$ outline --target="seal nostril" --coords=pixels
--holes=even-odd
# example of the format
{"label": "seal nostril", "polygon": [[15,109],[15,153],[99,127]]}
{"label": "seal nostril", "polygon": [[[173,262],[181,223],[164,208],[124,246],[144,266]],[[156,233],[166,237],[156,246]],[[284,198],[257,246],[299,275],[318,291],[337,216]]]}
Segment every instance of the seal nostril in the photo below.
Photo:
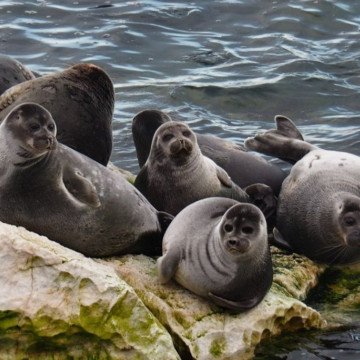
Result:
{"label": "seal nostril", "polygon": [[253,228],[249,226],[246,226],[242,228],[242,232],[246,234],[251,234],[255,231],[254,230]]}
{"label": "seal nostril", "polygon": [[237,241],[232,239],[233,240],[229,240],[228,242],[230,246],[236,246],[237,245]]}

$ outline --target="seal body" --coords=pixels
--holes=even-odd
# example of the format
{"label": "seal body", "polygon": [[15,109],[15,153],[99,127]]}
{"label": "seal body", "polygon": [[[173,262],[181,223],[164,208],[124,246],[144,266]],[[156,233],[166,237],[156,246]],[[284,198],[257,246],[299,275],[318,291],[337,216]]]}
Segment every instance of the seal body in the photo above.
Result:
{"label": "seal body", "polygon": [[195,134],[186,124],[177,122],[168,122],[158,128],[154,136],[149,157],[136,178],[134,185],[141,191],[156,209],[175,215],[188,205],[200,199],[215,196],[233,198],[241,201],[250,202],[249,195],[233,183],[225,171],[208,158],[202,155],[197,143]]}
{"label": "seal body", "polygon": [[0,95],[13,86],[18,84],[35,78],[34,74],[22,64],[18,61],[7,56],[0,55]]}
{"label": "seal body", "polygon": [[271,286],[273,273],[270,253],[267,238],[266,220],[260,210],[252,204],[246,204],[224,198],[212,198],[201,200],[190,205],[178,214],[168,228],[163,238],[163,256],[157,260],[159,281],[164,284],[173,278],[185,288],[226,308],[238,310],[247,310],[258,304],[263,298]]}
{"label": "seal body", "polygon": [[279,196],[276,220],[276,226],[274,233],[276,244],[280,247],[303,254],[314,260],[329,264],[349,264],[360,262],[360,157],[344,152],[322,150],[304,141],[295,125],[288,119],[284,117],[277,117],[277,130],[271,130],[249,139],[245,142],[250,148],[287,159],[295,164],[284,182]]}
{"label": "seal body", "polygon": [[89,256],[107,256],[128,253],[142,253],[153,254],[156,247],[161,254],[161,242],[165,226],[173,218],[166,214],[162,214],[155,210],[138,190],[124,179],[120,174],[107,168],[83,155],[55,141],[56,126],[49,112],[41,106],[33,103],[26,103],[14,108],[0,125],[0,221],[24,227],[39,234],[44,235],[61,244]]}
{"label": "seal body", "polygon": [[25,102],[32,102],[40,104],[51,113],[56,123],[58,131],[57,137],[58,141],[84,154],[105,166],[110,158],[112,147],[112,119],[114,108],[114,90],[112,82],[106,73],[100,68],[91,64],[77,64],[65,70],[39,77],[16,85],[6,91],[0,98],[0,120],[4,119],[14,107]]}
{"label": "seal body", "polygon": [[[228,173],[234,183],[243,188],[256,183],[262,183],[270,186],[275,194],[279,193],[281,185],[287,174],[276,165],[267,161],[261,157],[248,152],[241,146],[214,136],[196,133],[197,141],[203,155],[207,156]],[[132,132],[140,168],[144,165],[150,152],[151,144],[153,136],[158,127],[166,122],[172,121],[170,117],[162,111],[154,110],[144,110],[139,113],[133,118],[132,125]]]}

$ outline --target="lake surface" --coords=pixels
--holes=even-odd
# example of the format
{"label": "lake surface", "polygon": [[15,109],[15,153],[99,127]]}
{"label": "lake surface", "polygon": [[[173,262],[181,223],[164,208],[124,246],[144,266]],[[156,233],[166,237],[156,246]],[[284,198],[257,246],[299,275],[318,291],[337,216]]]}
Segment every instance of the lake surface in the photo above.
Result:
{"label": "lake surface", "polygon": [[[183,1],[49,1],[37,0],[21,2],[0,0],[0,53],[15,58],[34,71],[44,74],[65,68],[79,62],[91,62],[102,67],[113,80],[116,93],[114,121],[114,147],[111,160],[124,169],[137,173],[138,167],[131,132],[131,120],[139,111],[150,108],[162,110],[168,113],[176,120],[185,121],[198,132],[212,134],[242,144],[244,139],[260,131],[272,128],[275,114],[283,114],[294,120],[308,141],[327,149],[348,151],[360,155],[360,3],[354,0],[337,1],[333,0],[223,0],[187,2]],[[312,356],[315,352],[306,353],[292,349],[289,355],[282,352],[275,358],[276,349],[269,347],[268,355],[258,355],[258,359],[360,359],[359,353]],[[355,347],[360,351],[360,342],[354,338]],[[326,341],[325,348],[334,349]]]}

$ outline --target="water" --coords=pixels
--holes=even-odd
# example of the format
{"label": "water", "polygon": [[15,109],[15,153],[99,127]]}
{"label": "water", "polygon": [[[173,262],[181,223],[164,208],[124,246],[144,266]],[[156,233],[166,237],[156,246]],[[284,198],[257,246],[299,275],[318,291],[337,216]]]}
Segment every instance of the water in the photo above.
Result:
{"label": "water", "polygon": [[[337,1],[333,0],[221,0],[188,2],[182,1],[58,1],[37,0],[21,2],[0,0],[0,53],[14,57],[32,70],[43,74],[62,69],[79,62],[92,62],[104,68],[113,80],[116,93],[114,121],[114,147],[111,160],[121,167],[136,173],[138,168],[131,132],[131,121],[136,113],[147,108],[155,108],[169,113],[174,119],[185,121],[197,131],[212,134],[242,144],[245,138],[273,126],[273,119],[276,114],[283,114],[293,119],[308,141],[327,149],[348,151],[360,155],[359,136],[360,96],[360,1],[350,0]],[[289,349],[288,359],[303,359],[304,356]],[[346,359],[359,359],[357,355],[347,355]]]}

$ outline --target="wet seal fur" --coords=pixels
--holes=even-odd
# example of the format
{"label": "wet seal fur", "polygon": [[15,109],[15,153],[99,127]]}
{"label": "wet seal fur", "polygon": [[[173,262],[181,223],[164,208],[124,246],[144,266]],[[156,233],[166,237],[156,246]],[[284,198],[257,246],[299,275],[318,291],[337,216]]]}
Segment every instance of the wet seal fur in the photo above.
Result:
{"label": "wet seal fur", "polygon": [[173,278],[184,287],[198,295],[211,300],[220,306],[239,311],[249,310],[258,304],[263,298],[271,286],[273,275],[271,256],[267,240],[267,230],[266,221],[260,210],[252,204],[244,204],[230,199],[218,198],[202,199],[190,205],[178,214],[170,225],[165,233],[163,241],[163,256],[158,259],[157,264],[159,281],[164,284]]}
{"label": "wet seal fur", "polygon": [[56,123],[58,131],[57,137],[58,141],[84,154],[103,165],[107,165],[112,149],[112,120],[114,108],[114,89],[111,80],[104,70],[95,65],[80,63],[67,69],[21,83],[10,88],[0,97],[0,120],[2,120],[18,105],[25,102],[32,102],[40,104],[51,113]]}
{"label": "wet seal fur", "polygon": [[360,157],[344,152],[323,150],[304,141],[302,135],[291,120],[283,116],[274,117],[278,128],[245,140],[245,145],[253,150],[281,158],[295,164],[282,186],[278,201],[276,228],[274,229],[275,245],[288,250],[303,254],[316,261],[333,265],[340,265],[351,264],[360,262]]}
{"label": "wet seal fur", "polygon": [[95,257],[107,256],[130,253],[160,254],[163,234],[172,216],[157,211],[134,186],[128,182],[119,174],[56,141],[56,125],[49,112],[42,106],[32,103],[26,103],[18,106],[12,110],[0,125],[0,220],[7,223],[24,227],[85,255]]}
{"label": "wet seal fur", "polygon": [[[267,161],[261,157],[251,153],[241,146],[214,136],[196,133],[197,141],[202,153],[211,159],[228,173],[234,183],[243,188],[256,183],[262,183],[270,186],[276,195],[280,192],[281,185],[287,174],[276,165]],[[132,119],[132,133],[140,168],[144,165],[149,155],[153,136],[158,127],[162,124],[173,120],[168,115],[161,111],[149,109],[140,112]]]}
{"label": "wet seal fur", "polygon": [[255,184],[243,190],[233,183],[227,173],[210,159],[202,155],[195,134],[186,124],[172,121],[164,123],[155,132],[152,143],[149,157],[137,176],[134,184],[146,197],[156,209],[175,215],[188,205],[198,200],[209,197],[222,197],[231,198],[243,202],[256,202],[268,217],[275,211],[276,203],[271,187],[261,184]]}
{"label": "wet seal fur", "polygon": [[4,55],[0,55],[0,95],[13,86],[18,84],[35,78],[35,75],[27,68],[23,64],[16,60]]}

